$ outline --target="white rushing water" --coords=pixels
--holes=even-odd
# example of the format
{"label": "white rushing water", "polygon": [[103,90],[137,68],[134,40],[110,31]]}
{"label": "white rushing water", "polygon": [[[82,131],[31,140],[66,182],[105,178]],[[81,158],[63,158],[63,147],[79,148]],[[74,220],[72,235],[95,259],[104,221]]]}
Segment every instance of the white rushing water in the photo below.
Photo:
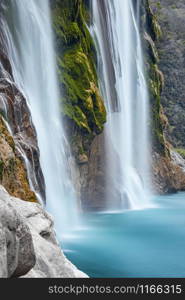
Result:
{"label": "white rushing water", "polygon": [[[107,170],[107,174],[113,173],[112,177],[115,181],[120,195],[122,208],[138,209],[150,206],[149,197],[149,150],[150,146],[148,134],[148,92],[144,72],[142,49],[138,22],[139,10],[139,0],[138,2],[136,15],[131,0],[125,0],[103,1],[104,5],[102,10],[99,0],[92,0],[93,20],[93,27],[92,31],[94,35],[98,52],[101,59],[99,58],[101,77],[101,83],[102,93],[105,99],[108,112],[108,121],[105,133],[108,153],[113,149],[117,155],[108,155]],[[111,57],[113,64],[115,75],[115,88],[117,93],[118,103],[118,107],[117,111],[113,108],[111,90],[114,83],[110,81],[108,74],[109,70],[106,59],[107,51],[107,38],[111,52]],[[107,20],[107,36],[106,36],[102,25],[105,21],[105,16]],[[119,165],[119,172],[115,165],[115,156],[118,155]]]}
{"label": "white rushing water", "polygon": [[26,97],[31,113],[32,119],[36,129],[40,154],[40,160],[46,187],[46,209],[54,215],[55,225],[58,235],[70,228],[76,223],[77,214],[75,194],[68,173],[67,158],[66,154],[67,144],[61,122],[61,118],[59,102],[60,98],[56,73],[56,67],[53,46],[51,21],[49,4],[48,0],[15,0],[13,1],[8,1],[9,16],[7,16],[8,23],[7,34],[9,42],[9,54],[13,68],[13,73],[15,81]]}

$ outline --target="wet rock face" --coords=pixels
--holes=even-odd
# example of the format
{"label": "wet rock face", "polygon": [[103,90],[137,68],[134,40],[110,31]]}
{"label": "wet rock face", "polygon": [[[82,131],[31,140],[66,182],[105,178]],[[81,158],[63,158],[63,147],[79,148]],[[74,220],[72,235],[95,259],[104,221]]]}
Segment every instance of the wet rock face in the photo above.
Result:
{"label": "wet rock face", "polygon": [[[97,56],[94,43],[87,26],[90,22],[90,0],[65,0],[61,1],[55,0],[50,0],[51,4],[56,47],[57,51],[58,67],[58,75],[61,92],[61,108],[64,127],[68,138],[73,158],[71,159],[72,177],[77,190],[78,195],[80,199],[85,198],[94,203],[95,193],[94,183],[93,188],[89,181],[93,182],[97,181],[95,171],[92,171],[91,160],[92,146],[97,137],[102,133],[106,119],[106,112],[103,100],[100,93],[98,82],[96,66],[97,62]],[[97,163],[99,154],[94,152],[94,156],[98,155],[95,159],[95,163]],[[98,169],[97,165],[93,168]],[[100,195],[96,197],[101,198],[101,193]],[[98,188],[101,185],[97,183]]]}
{"label": "wet rock face", "polygon": [[106,197],[106,163],[105,148],[104,133],[95,137],[91,145],[87,155],[80,155],[77,160],[73,157],[70,158],[69,163],[72,171],[71,174],[72,180],[74,183],[75,188],[77,192],[77,196],[79,200],[80,206],[83,210],[99,210],[105,208],[106,202],[107,202]]}
{"label": "wet rock face", "polygon": [[184,166],[185,164],[185,160],[183,160],[181,156],[176,153],[173,154],[169,160],[169,157],[162,156],[158,153],[154,152],[152,156],[153,161],[152,168],[153,181],[154,185],[155,192],[158,192],[159,194],[170,193],[174,193],[180,190],[185,190],[185,170]]}
{"label": "wet rock face", "polygon": [[4,24],[0,14],[0,28],[2,29],[0,35],[0,136],[1,134],[0,143],[0,181],[12,195],[16,196],[28,201],[37,201],[34,192],[30,190],[28,179],[32,182],[32,188],[40,194],[44,200],[45,197],[45,190],[44,181],[39,160],[39,151],[37,141],[36,132],[31,119],[31,115],[24,96],[23,96],[14,83],[11,66],[7,53],[6,44],[7,46],[6,36],[3,32]]}
{"label": "wet rock face", "polygon": [[37,191],[42,195],[43,199],[45,198],[44,185],[44,181],[40,165],[39,158],[39,151],[37,143],[37,139],[35,129],[32,122],[31,115],[24,97],[16,87],[13,81],[7,83],[5,80],[4,84],[0,85],[0,95],[4,102],[6,111],[5,112],[5,117],[11,129],[15,146],[15,155],[21,160],[23,160],[23,156],[25,155],[29,162],[30,166],[30,171],[31,181],[33,182],[34,188]]}
{"label": "wet rock face", "polygon": [[[75,186],[79,200],[80,206],[83,210],[93,211],[100,210],[104,210],[107,206],[111,207],[112,206],[121,207],[121,196],[120,191],[118,187],[119,185],[120,173],[119,168],[120,162],[116,152],[113,146],[111,152],[107,153],[106,149],[105,136],[105,131],[103,133],[95,137],[91,145],[90,149],[88,153],[88,161],[83,163],[78,161],[73,158],[70,159],[69,163],[73,171],[72,174],[72,179],[75,185]],[[113,156],[114,160],[113,164],[108,166],[109,156]],[[115,179],[113,174],[117,174]]]}
{"label": "wet rock face", "polygon": [[88,165],[84,166],[81,170],[81,175],[86,179],[83,183],[82,188],[82,193],[81,197],[82,205],[83,209],[88,210],[95,210],[104,209],[106,205],[106,163],[105,148],[104,133],[95,138],[91,146],[89,154],[89,158]]}
{"label": "wet rock face", "polygon": [[58,62],[58,74],[61,91],[61,105],[62,115],[67,123],[68,126],[74,125],[86,135],[97,134],[101,133],[106,119],[106,113],[104,103],[99,91],[97,74],[96,69],[96,60],[97,60],[94,43],[86,24],[89,19],[89,7],[87,1],[74,0],[67,0],[59,1],[55,0],[51,2],[52,6],[52,13]]}
{"label": "wet rock face", "polygon": [[[166,63],[164,63],[161,54],[164,50],[164,56],[165,56],[166,50],[169,46],[171,42],[166,42],[165,25],[160,20],[160,16],[159,11],[163,10],[162,4],[165,3],[166,8],[163,14],[168,16],[170,10],[174,8],[174,2],[170,1],[142,0],[142,13],[144,17],[142,20],[142,32],[144,32],[144,45],[146,69],[148,73],[148,82],[150,99],[151,119],[151,130],[153,141],[152,146],[151,165],[151,169],[154,191],[161,194],[169,193],[185,189],[185,175],[184,168],[182,168],[182,158],[177,159],[177,154],[172,153],[172,147],[170,143],[172,140],[169,134],[169,124],[170,120],[166,110],[169,103],[171,90],[173,90],[173,84],[168,81],[167,75],[173,81],[172,74],[165,74],[171,71],[173,75],[173,65],[168,54],[165,58]],[[173,27],[173,20],[171,19],[168,24],[169,27]],[[168,102],[167,107],[164,99],[164,95],[166,95],[166,102]],[[178,53],[178,45],[176,44],[175,49]],[[174,98],[174,105],[178,100]],[[173,7],[169,9],[169,5],[173,6]],[[167,68],[162,66],[166,64]]]}
{"label": "wet rock face", "polygon": [[146,77],[148,86],[149,96],[150,121],[149,128],[151,135],[153,151],[159,152],[162,156],[166,154],[166,148],[164,135],[163,120],[163,112],[160,99],[162,90],[164,83],[163,75],[159,68],[159,57],[156,45],[157,40],[161,37],[161,29],[155,16],[151,8],[148,0],[143,0],[140,10],[141,17],[140,18],[141,23],[140,24],[141,37],[143,41],[144,60],[146,71],[147,76]]}
{"label": "wet rock face", "polygon": [[0,116],[0,183],[13,195],[19,197],[27,201],[36,201],[36,198],[34,192],[30,190],[30,185],[29,187],[28,180],[26,171],[21,155],[17,151],[15,143],[13,138],[7,129],[6,124]]}
{"label": "wet rock face", "polygon": [[168,138],[175,148],[185,148],[185,70],[184,66],[185,62],[185,29],[184,31],[185,23],[185,2],[182,0],[175,1],[171,0],[150,0],[151,6],[157,16],[160,25],[162,30],[162,37],[157,43],[160,60],[159,66],[164,75],[165,81],[165,85],[161,97],[161,102],[164,108],[164,111],[168,118],[169,122],[169,127],[167,133]]}

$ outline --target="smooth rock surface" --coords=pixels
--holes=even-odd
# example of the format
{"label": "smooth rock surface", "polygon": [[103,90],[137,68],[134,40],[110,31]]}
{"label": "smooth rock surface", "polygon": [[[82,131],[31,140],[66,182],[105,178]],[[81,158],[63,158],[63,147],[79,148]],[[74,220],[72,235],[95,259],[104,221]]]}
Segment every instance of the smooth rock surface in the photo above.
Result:
{"label": "smooth rock surface", "polygon": [[0,270],[0,278],[6,278],[8,276],[7,263],[7,257],[6,242],[5,231],[4,231],[2,226],[0,223],[0,267],[1,265]]}
{"label": "smooth rock surface", "polygon": [[27,219],[28,225],[32,234],[33,241],[36,255],[36,266],[24,277],[44,277],[55,278],[66,277],[70,278],[79,277],[88,277],[80,271],[70,262],[67,259],[62,252],[58,243],[56,239],[55,234],[53,227],[53,221],[50,215],[43,210],[39,204],[34,204],[25,202],[20,205],[19,200],[16,200],[16,205],[18,210],[22,211],[22,215]]}
{"label": "smooth rock surface", "polygon": [[0,277],[17,277],[25,274],[34,266],[35,262],[35,256],[31,234],[29,228],[24,220],[15,209],[13,200],[1,185],[0,188],[0,263],[1,267],[0,273]]}
{"label": "smooth rock surface", "polygon": [[47,278],[58,277],[67,277],[71,278],[78,277],[88,277],[80,271],[70,262],[66,258],[60,248],[55,236],[52,217],[38,204],[24,201],[14,197],[11,197],[1,185],[0,187],[0,263],[1,267],[0,272],[0,277],[22,276],[30,278],[43,277]]}

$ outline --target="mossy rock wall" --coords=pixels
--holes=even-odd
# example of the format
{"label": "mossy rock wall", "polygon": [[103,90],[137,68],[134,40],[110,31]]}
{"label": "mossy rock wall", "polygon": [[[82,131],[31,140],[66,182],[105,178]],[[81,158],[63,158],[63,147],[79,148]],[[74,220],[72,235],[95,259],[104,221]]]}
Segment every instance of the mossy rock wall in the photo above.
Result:
{"label": "mossy rock wall", "polygon": [[[45,193],[45,187],[44,180],[40,165],[39,156],[39,149],[38,149],[36,132],[32,121],[30,111],[27,105],[27,101],[15,83],[13,76],[12,68],[11,64],[12,58],[9,57],[8,45],[9,45],[7,32],[5,12],[9,7],[8,1],[0,1],[0,70],[0,152],[0,184],[3,185],[10,195],[14,196],[26,201],[37,202],[35,191],[44,199]],[[29,170],[27,170],[25,160],[29,166]],[[30,180],[32,184],[30,185]]]}
{"label": "mossy rock wall", "polygon": [[164,132],[166,124],[166,119],[163,113],[163,109],[161,105],[161,95],[164,83],[163,75],[158,66],[159,62],[159,58],[158,51],[156,47],[156,42],[161,36],[161,29],[158,23],[157,18],[153,13],[150,7],[148,0],[143,0],[141,10],[142,8],[142,14],[141,23],[142,27],[143,39],[145,58],[145,63],[148,81],[149,94],[150,98],[150,111],[151,115],[150,120],[151,120],[150,124],[151,134],[152,132],[153,146],[154,150],[164,155],[168,155],[168,151],[164,136]]}
{"label": "mossy rock wall", "polygon": [[185,0],[180,0],[176,1],[170,0],[149,0],[151,6],[157,17],[163,33],[161,39],[157,41],[157,46],[160,57],[160,61],[159,65],[165,77],[165,85],[161,97],[161,101],[166,115],[169,121],[169,125],[166,132],[166,136],[174,148],[175,149],[185,149],[185,73],[184,65],[185,61],[185,32],[184,27],[185,5]]}
{"label": "mossy rock wall", "polygon": [[37,202],[35,194],[31,190],[28,182],[27,173],[22,158],[18,154],[15,143],[13,138],[8,131],[5,122],[0,114],[0,184],[3,185],[10,194],[11,195],[27,201],[33,202]]}
{"label": "mossy rock wall", "polygon": [[67,131],[72,141],[75,139],[75,143],[80,145],[77,147],[72,147],[75,153],[75,156],[86,152],[87,148],[87,144],[91,142],[94,136],[101,133],[106,119],[106,112],[102,97],[101,96],[99,91],[96,67],[96,61],[97,61],[95,48],[93,40],[89,32],[87,24],[90,20],[89,11],[89,1],[81,0],[65,0],[61,1],[57,0],[52,0],[51,3],[55,37],[57,53],[58,73],[61,95],[61,111]]}
{"label": "mossy rock wall", "polygon": [[[152,147],[151,160],[152,164],[151,168],[153,187],[154,191],[161,194],[174,192],[185,189],[185,177],[184,170],[172,154],[172,146],[167,135],[169,124],[168,117],[163,106],[162,98],[163,92],[167,87],[165,73],[161,71],[161,54],[158,45],[164,33],[162,28],[160,26],[158,20],[157,10],[151,6],[153,0],[142,0],[142,16],[141,21],[143,37],[144,37],[143,42],[144,47],[146,71],[147,73],[150,101],[150,110],[151,114],[150,121],[151,119],[150,126],[152,134]],[[157,6],[160,6],[160,1],[155,1]],[[179,149],[179,153],[182,155],[182,149]]]}

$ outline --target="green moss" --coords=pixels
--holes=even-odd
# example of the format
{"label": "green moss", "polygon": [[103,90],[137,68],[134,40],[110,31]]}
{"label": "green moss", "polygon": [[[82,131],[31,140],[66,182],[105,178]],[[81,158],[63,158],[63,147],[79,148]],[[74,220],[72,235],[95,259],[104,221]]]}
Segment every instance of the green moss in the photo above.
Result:
{"label": "green moss", "polygon": [[[65,23],[63,23],[63,19],[59,17],[57,17],[55,21],[54,21],[56,33],[57,33],[59,40],[60,38],[60,42],[62,45],[66,44],[66,45],[75,43],[79,41],[80,39],[80,30],[77,23],[75,22],[71,22],[67,27]],[[60,26],[57,26],[57,24],[60,24]]]}
{"label": "green moss", "polygon": [[76,123],[78,126],[78,127],[86,129],[89,133],[90,132],[92,131],[90,130],[86,116],[80,108],[76,105],[74,106],[70,104],[66,104],[66,102],[63,106],[63,113]]}
{"label": "green moss", "polygon": [[58,70],[61,93],[61,110],[64,116],[74,121],[77,127],[87,131],[89,134],[92,132],[100,133],[103,129],[103,125],[106,120],[106,112],[103,100],[99,94],[96,67],[97,58],[94,43],[87,27],[86,22],[90,22],[89,9],[90,2],[87,0],[65,0],[61,1],[53,0],[52,3],[53,21],[56,38],[58,65]]}
{"label": "green moss", "polygon": [[[163,125],[164,127],[163,121],[164,117],[160,99],[162,90],[164,83],[163,73],[159,70],[158,66],[159,60],[159,55],[155,43],[162,35],[160,26],[159,26],[157,18],[157,14],[154,14],[149,4],[149,0],[145,0],[145,8],[144,12],[145,16],[143,19],[143,30],[147,30],[147,34],[145,34],[146,58],[146,67],[148,75],[148,83],[150,99],[151,117],[151,121],[150,125],[153,139],[153,146],[157,152],[159,152],[163,155],[167,155],[168,149],[167,149],[163,132]],[[157,10],[155,11],[159,11],[161,3],[157,2]]]}
{"label": "green moss", "polygon": [[160,103],[160,97],[164,82],[163,76],[159,69],[156,63],[155,64],[151,63],[150,66],[149,76],[150,80],[149,84],[150,90],[154,98],[155,97],[158,103],[159,101]]}
{"label": "green moss", "polygon": [[157,63],[157,59],[154,63],[153,60],[150,55],[149,57],[148,70],[148,80],[149,92],[151,99],[151,112],[152,116],[151,120],[151,129],[153,137],[154,143],[157,147],[160,152],[165,154],[165,141],[163,133],[162,115],[160,99],[163,86],[164,82],[163,75],[159,69]]}
{"label": "green moss", "polygon": [[146,4],[145,7],[147,15],[146,25],[147,29],[147,30],[151,36],[153,40],[154,41],[159,39],[162,35],[161,27],[160,26],[157,19],[157,15],[153,13],[149,4],[149,2],[150,1],[146,0]]}
{"label": "green moss", "polygon": [[103,125],[106,121],[106,111],[102,101],[102,99],[100,95],[98,90],[95,89],[92,95],[93,111],[92,109],[94,120],[94,121],[96,125],[97,126],[99,131],[101,132],[103,128]]}
{"label": "green moss", "polygon": [[159,9],[163,8],[162,7],[160,2],[157,2],[156,4],[158,8]]}
{"label": "green moss", "polygon": [[16,165],[16,160],[13,158],[11,158],[8,162],[8,171],[12,174],[14,174]]}
{"label": "green moss", "polygon": [[65,52],[64,56],[60,59],[59,60],[59,77],[61,84],[62,82],[63,93],[64,97],[71,102],[75,104],[80,100],[84,101],[87,99],[88,95],[88,91],[90,88],[90,82],[95,80],[89,64],[87,56],[83,53],[81,49],[73,49]]}
{"label": "green moss", "polygon": [[0,146],[1,150],[0,167],[0,179],[1,183],[11,195],[17,197],[26,201],[32,201],[37,202],[35,193],[29,189],[30,188],[25,167],[23,162],[17,154],[13,137],[9,133],[3,118],[0,115]]}

